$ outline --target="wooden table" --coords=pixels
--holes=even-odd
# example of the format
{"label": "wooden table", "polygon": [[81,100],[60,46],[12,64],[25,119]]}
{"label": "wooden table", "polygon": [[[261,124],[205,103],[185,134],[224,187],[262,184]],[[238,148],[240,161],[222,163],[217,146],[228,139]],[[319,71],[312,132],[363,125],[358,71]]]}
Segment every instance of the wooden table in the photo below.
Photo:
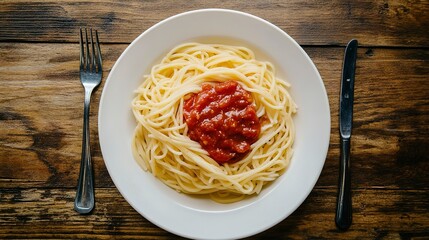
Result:
{"label": "wooden table", "polygon": [[[124,199],[115,187],[105,167],[98,142],[97,125],[98,104],[103,85],[95,92],[91,108],[91,134],[97,206],[91,215],[79,215],[73,209],[81,152],[83,92],[78,73],[79,58],[78,37],[79,27],[93,27],[99,30],[104,62],[104,80],[118,57],[132,40],[155,23],[174,14],[194,9],[218,7],[244,11],[266,19],[290,34],[301,45],[318,67],[328,93],[331,109],[332,123],[330,147],[323,171],[313,191],[305,201],[291,216],[272,228],[250,239],[282,238],[303,239],[429,239],[429,26],[429,3],[425,1],[376,0],[372,1],[263,1],[207,1],[115,1],[111,0],[82,2],[68,0],[56,1],[15,1],[3,0],[0,4],[0,238],[114,238],[177,239],[175,235],[157,227],[137,213]],[[353,204],[353,224],[348,231],[339,232],[334,223],[339,161],[338,107],[341,69],[345,44],[353,37],[359,40],[355,90],[354,134],[352,138]]]}

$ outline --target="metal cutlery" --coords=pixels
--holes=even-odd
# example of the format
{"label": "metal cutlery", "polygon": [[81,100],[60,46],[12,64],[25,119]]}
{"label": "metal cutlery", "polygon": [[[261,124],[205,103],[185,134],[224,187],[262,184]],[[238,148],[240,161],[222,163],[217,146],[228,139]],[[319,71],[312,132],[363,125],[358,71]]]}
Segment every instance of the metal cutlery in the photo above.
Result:
{"label": "metal cutlery", "polygon": [[335,222],[337,227],[341,230],[345,230],[349,228],[352,222],[352,208],[351,187],[350,164],[350,142],[352,130],[353,109],[354,93],[355,68],[356,64],[358,41],[354,39],[348,43],[345,52],[341,83],[339,120],[340,130],[340,167],[339,184]]}
{"label": "metal cutlery", "polygon": [[92,29],[90,29],[90,43],[88,40],[88,32],[86,28],[84,30],[85,39],[83,35],[82,29],[80,29],[80,79],[85,91],[84,106],[83,132],[82,149],[80,172],[76,196],[74,204],[74,209],[79,213],[83,214],[91,212],[95,205],[94,192],[94,183],[90,149],[89,118],[90,103],[92,92],[100,83],[102,79],[102,59],[97,29],[95,32],[95,42]]}

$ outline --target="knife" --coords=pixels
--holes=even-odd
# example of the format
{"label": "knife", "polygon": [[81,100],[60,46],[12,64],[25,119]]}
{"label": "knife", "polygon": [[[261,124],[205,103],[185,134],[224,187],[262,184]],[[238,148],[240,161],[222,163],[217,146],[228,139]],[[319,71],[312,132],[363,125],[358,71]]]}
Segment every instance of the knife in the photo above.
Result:
{"label": "knife", "polygon": [[351,187],[350,164],[350,142],[352,126],[353,112],[354,90],[355,70],[357,54],[358,41],[354,39],[347,44],[345,52],[341,82],[340,99],[339,121],[340,131],[340,170],[337,203],[335,222],[338,229],[343,230],[347,230],[350,226],[352,222],[352,210]]}

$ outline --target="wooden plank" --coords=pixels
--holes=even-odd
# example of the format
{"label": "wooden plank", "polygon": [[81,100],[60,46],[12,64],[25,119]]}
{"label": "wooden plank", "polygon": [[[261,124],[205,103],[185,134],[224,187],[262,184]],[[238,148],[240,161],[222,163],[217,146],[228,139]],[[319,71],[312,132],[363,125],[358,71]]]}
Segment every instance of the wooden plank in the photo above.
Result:
{"label": "wooden plank", "polygon": [[[425,50],[403,50],[368,48],[359,48],[356,72],[355,89],[355,97],[351,159],[354,182],[351,184],[357,187],[384,186],[407,188],[419,187],[427,189],[428,177],[423,177],[422,182],[412,181],[414,174],[423,175],[429,170],[429,151],[427,147],[429,143],[429,84],[427,84],[429,52]],[[339,140],[338,115],[339,93],[343,48],[324,50],[310,47],[307,51],[319,69],[326,86],[330,102],[332,124],[330,148],[324,170],[318,182],[323,185],[332,183],[337,170],[339,158]]]}
{"label": "wooden plank", "polygon": [[[81,150],[83,90],[78,78],[78,44],[48,44],[0,43],[0,55],[4,56],[0,62],[0,187],[60,187],[74,188],[77,181]],[[427,77],[429,73],[428,57],[429,49],[407,49],[359,48],[358,53],[356,84],[354,126],[352,145],[353,188],[365,188],[373,186],[392,189],[427,189],[429,164],[429,105]],[[316,64],[325,83],[330,101],[332,123],[330,147],[325,166],[317,186],[336,186],[338,174],[339,143],[338,134],[338,105],[339,83],[344,48],[317,48],[309,47],[305,49]],[[95,92],[91,110],[91,126],[92,146],[96,183],[96,187],[112,187],[113,184],[103,162],[98,142],[97,127],[97,115],[99,98],[102,90],[102,86]],[[104,82],[114,62],[127,45],[105,44],[102,47],[104,62]]]}
{"label": "wooden plank", "polygon": [[5,0],[0,7],[0,41],[77,42],[78,28],[89,26],[99,29],[104,42],[129,43],[141,33],[156,23],[166,18],[182,12],[204,8],[227,8],[247,12],[268,20],[290,34],[302,45],[343,45],[353,38],[357,38],[362,46],[397,46],[428,47],[429,17],[429,4],[425,1],[380,0],[374,1],[337,1],[321,2],[316,0],[304,1],[295,0],[291,1],[266,1],[262,0],[252,1],[211,1],[207,0],[193,1],[156,0],[152,1],[117,1],[111,0],[99,1],[77,2],[63,0],[59,1],[40,0],[34,1],[25,1]]}
{"label": "wooden plank", "polygon": [[[97,205],[92,215],[80,215],[73,211],[74,191],[61,189],[32,189],[1,189],[0,194],[0,238],[87,238],[102,239],[112,237],[123,239],[146,238],[176,239],[177,237],[157,227],[138,214],[123,198],[116,189],[104,188],[96,189]],[[289,217],[272,228],[249,239],[377,239],[385,237],[389,239],[409,239],[413,237],[429,237],[429,209],[429,191],[406,190],[361,189],[353,192],[353,224],[347,232],[339,232],[335,227],[334,220],[336,196],[336,190],[316,188],[299,208]]]}
{"label": "wooden plank", "polygon": [[[48,44],[0,44],[0,55],[3,56],[0,73],[0,127],[0,166],[1,186],[31,186],[62,185],[75,186],[77,182],[81,154],[83,103],[83,90],[79,78],[79,62],[75,60],[79,58],[78,45]],[[97,186],[113,186],[102,159],[98,142],[97,123],[98,105],[102,87],[110,69],[116,59],[124,49],[124,45],[111,47],[103,45],[104,80],[101,86],[93,95],[90,114],[90,130],[93,159],[97,182]]]}

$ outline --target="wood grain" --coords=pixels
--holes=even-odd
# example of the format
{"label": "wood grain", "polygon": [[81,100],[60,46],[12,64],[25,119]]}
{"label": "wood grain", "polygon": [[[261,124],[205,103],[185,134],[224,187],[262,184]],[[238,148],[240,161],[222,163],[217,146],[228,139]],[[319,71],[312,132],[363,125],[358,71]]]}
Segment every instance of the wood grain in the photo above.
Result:
{"label": "wood grain", "polygon": [[51,42],[77,42],[78,28],[87,26],[99,29],[103,42],[120,43],[129,43],[142,32],[161,20],[182,12],[204,8],[225,8],[247,12],[268,20],[290,34],[302,45],[343,45],[353,38],[357,38],[362,46],[383,46],[428,47],[429,17],[429,3],[418,0],[403,1],[399,0],[353,1],[344,1],[338,0],[325,2],[316,0],[304,1],[295,0],[291,1],[266,1],[262,0],[252,1],[211,1],[207,0],[193,1],[156,0],[152,1],[116,1],[112,0],[79,2],[62,0],[58,1],[39,0],[35,1],[21,1],[7,0],[1,2],[0,13],[0,41]]}
{"label": "wood grain", "polygon": [[[97,205],[92,215],[80,215],[73,211],[73,205],[74,191],[61,189],[2,189],[0,196],[0,238],[22,238],[33,237],[46,239],[51,238],[85,238],[89,236],[95,239],[103,239],[113,237],[119,239],[177,239],[178,237],[159,228],[149,222],[129,206],[116,189],[106,188],[96,189]],[[429,207],[429,195],[427,191],[415,190],[403,190],[365,189],[353,191],[353,207],[354,215],[352,228],[345,232],[337,231],[333,222],[336,197],[336,190],[330,189],[316,188],[302,205],[289,217],[272,228],[248,239],[318,239],[322,236],[326,239],[407,239],[429,236],[429,216],[426,211]]]}
{"label": "wood grain", "polygon": [[[78,174],[81,150],[83,105],[83,89],[80,83],[78,69],[79,63],[76,45],[22,44],[0,44],[0,55],[4,57],[0,69],[0,120],[1,124],[0,139],[0,186],[51,186],[75,186]],[[94,94],[90,114],[92,151],[94,158],[96,176],[98,186],[113,186],[102,161],[98,143],[97,122],[98,103],[102,87],[113,63],[125,46],[118,46],[111,48],[107,44],[103,49],[104,67],[104,80],[102,85]]]}
{"label": "wood grain", "polygon": [[[0,129],[0,187],[64,187],[71,188],[76,185],[81,149],[83,90],[78,79],[78,56],[76,44],[48,44],[0,43],[0,54],[5,56],[0,67]],[[361,48],[358,52],[355,100],[354,131],[352,143],[353,188],[378,187],[392,189],[428,189],[429,151],[429,85],[426,80],[429,73],[428,57],[429,51],[425,49],[396,50],[379,48]],[[318,48],[305,48],[318,67],[326,86],[330,102],[332,121],[331,140],[327,160],[317,186],[337,186],[339,149],[338,128],[338,93],[341,70],[343,48]],[[96,176],[96,187],[114,187],[103,162],[98,142],[97,127],[98,102],[104,82],[112,65],[126,45],[108,45],[102,45],[104,61],[104,78],[102,86],[95,92],[91,112],[92,150]]]}

